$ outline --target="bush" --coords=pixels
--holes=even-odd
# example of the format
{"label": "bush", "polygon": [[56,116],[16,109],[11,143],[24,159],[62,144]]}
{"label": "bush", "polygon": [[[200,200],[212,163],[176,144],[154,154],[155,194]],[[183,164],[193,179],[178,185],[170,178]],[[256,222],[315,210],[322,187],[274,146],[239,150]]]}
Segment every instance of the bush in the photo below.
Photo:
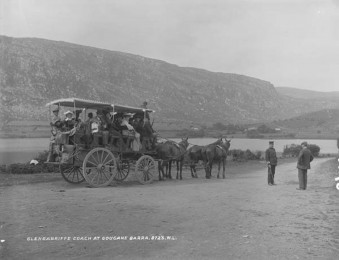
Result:
{"label": "bush", "polygon": [[250,138],[264,138],[264,136],[258,133],[259,132],[255,130],[251,130],[247,132],[247,137]]}
{"label": "bush", "polygon": [[33,158],[36,160],[40,163],[41,162],[46,162],[47,160],[48,155],[48,151],[46,150],[42,152],[40,152]]}
{"label": "bush", "polygon": [[256,160],[260,160],[262,155],[260,151],[259,151],[255,153],[252,152],[248,149],[245,151],[238,149],[234,149],[229,151],[229,154],[232,155],[233,159],[231,160],[235,161],[239,161]]}
{"label": "bush", "polygon": [[275,129],[273,129],[264,124],[258,127],[258,132],[261,133],[274,133],[276,132]]}
{"label": "bush", "polygon": [[314,157],[318,157],[319,156],[320,148],[320,147],[314,144],[310,144],[308,147]]}
{"label": "bush", "polygon": [[[297,157],[299,154],[302,148],[301,145],[291,144],[290,146],[286,145],[285,147],[284,145],[283,156],[292,157]],[[318,157],[320,152],[320,147],[317,145],[313,144],[309,144],[308,147],[308,148],[311,152],[314,157]]]}
{"label": "bush", "polygon": [[43,164],[31,165],[28,163],[14,163],[16,164],[5,165],[1,165],[0,167],[0,171],[4,173],[13,174],[29,174],[40,173],[53,172],[57,172],[58,170],[58,166],[56,165],[49,165]]}
{"label": "bush", "polygon": [[290,146],[286,145],[285,147],[284,145],[283,156],[288,157],[297,157],[302,148],[301,145],[291,144]]}

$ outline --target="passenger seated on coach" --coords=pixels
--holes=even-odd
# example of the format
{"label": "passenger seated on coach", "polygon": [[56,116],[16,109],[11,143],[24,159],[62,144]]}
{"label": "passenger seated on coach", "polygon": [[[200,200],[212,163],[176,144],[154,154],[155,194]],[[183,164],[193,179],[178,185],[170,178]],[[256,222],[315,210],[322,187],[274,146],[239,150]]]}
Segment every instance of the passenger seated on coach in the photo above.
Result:
{"label": "passenger seated on coach", "polygon": [[74,144],[74,136],[76,123],[73,117],[73,112],[69,111],[68,111],[64,113],[66,117],[65,118],[63,121],[63,126],[62,131],[64,132],[68,132],[69,134],[69,144],[72,145]]}
{"label": "passenger seated on coach", "polygon": [[123,115],[123,119],[121,125],[122,126],[126,126],[129,131],[134,132],[134,138],[133,143],[131,142],[127,144],[129,148],[131,145],[131,148],[135,151],[136,151],[140,150],[141,146],[140,139],[140,135],[129,122],[129,120],[132,116],[132,114],[128,113],[124,113]]}
{"label": "passenger seated on coach", "polygon": [[81,125],[82,119],[81,121],[80,115],[82,112],[81,108],[80,110],[76,110],[75,113],[76,113],[75,120],[75,121],[77,125]]}
{"label": "passenger seated on coach", "polygon": [[[85,122],[80,123],[81,127],[85,128],[84,129],[84,133],[83,136],[80,137],[81,143],[83,143],[85,144],[85,148],[89,148],[89,145],[92,141],[93,140],[92,135],[92,124],[94,121],[93,116],[93,112],[92,114],[91,112],[87,114],[87,118],[85,121]],[[98,128],[94,126],[95,130],[96,129]]]}
{"label": "passenger seated on coach", "polygon": [[136,132],[140,133],[141,137],[142,140],[143,128],[143,122],[142,118],[138,115],[134,115],[132,125],[134,128]]}
{"label": "passenger seated on coach", "polygon": [[64,113],[65,117],[65,119],[63,121],[63,130],[65,131],[69,131],[73,129],[75,125],[76,122],[75,121],[73,117],[73,112],[69,111],[68,111]]}

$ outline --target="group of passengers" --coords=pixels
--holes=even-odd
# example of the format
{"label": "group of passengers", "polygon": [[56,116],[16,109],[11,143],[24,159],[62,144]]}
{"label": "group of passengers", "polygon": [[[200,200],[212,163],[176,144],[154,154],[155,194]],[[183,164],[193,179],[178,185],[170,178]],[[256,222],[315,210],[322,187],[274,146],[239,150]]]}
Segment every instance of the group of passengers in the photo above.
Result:
{"label": "group of passengers", "polygon": [[[54,143],[57,133],[69,133],[69,144],[79,143],[79,140],[74,140],[73,136],[76,130],[83,129],[83,134],[80,138],[80,142],[85,144],[87,149],[94,142],[98,143],[99,136],[102,140],[102,145],[108,147],[124,145],[120,142],[123,141],[126,146],[134,151],[139,151],[142,146],[141,142],[142,140],[146,150],[151,149],[155,136],[154,131],[150,123],[148,112],[142,113],[137,113],[133,114],[129,113],[116,113],[112,115],[109,109],[98,109],[95,117],[92,112],[87,114],[87,119],[83,123],[79,117],[82,111],[83,110],[75,110],[75,118],[73,112],[69,111],[64,113],[65,117],[62,121],[59,115],[59,108],[52,111],[54,115],[50,124],[52,128],[51,146]],[[143,104],[146,109],[145,103]]]}
{"label": "group of passengers", "polygon": [[60,118],[59,113],[59,108],[53,110],[53,116],[52,120],[50,124],[52,128],[52,131],[56,131],[54,132],[60,131],[64,132],[72,130],[75,127],[79,125],[80,122],[81,124],[81,120],[79,117],[82,110],[76,110],[76,115],[75,119],[74,116],[73,112],[69,111],[68,111],[64,113],[65,117],[63,120]]}

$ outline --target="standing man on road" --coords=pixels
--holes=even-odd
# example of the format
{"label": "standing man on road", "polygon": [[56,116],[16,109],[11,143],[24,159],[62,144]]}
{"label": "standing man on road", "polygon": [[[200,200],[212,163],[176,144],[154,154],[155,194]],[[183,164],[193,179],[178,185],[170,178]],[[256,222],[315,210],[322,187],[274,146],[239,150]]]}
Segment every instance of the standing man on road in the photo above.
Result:
{"label": "standing man on road", "polygon": [[313,157],[310,151],[307,147],[308,146],[307,142],[303,142],[301,143],[302,149],[299,154],[298,159],[297,165],[298,171],[299,184],[299,188],[296,189],[298,190],[306,190],[307,186],[307,170],[310,169],[310,163],[313,159]]}
{"label": "standing man on road", "polygon": [[273,186],[271,185],[275,185],[274,180],[275,171],[277,163],[277,159],[276,152],[274,148],[274,143],[273,141],[269,141],[269,148],[266,150],[265,157],[267,163],[268,169],[268,185]]}

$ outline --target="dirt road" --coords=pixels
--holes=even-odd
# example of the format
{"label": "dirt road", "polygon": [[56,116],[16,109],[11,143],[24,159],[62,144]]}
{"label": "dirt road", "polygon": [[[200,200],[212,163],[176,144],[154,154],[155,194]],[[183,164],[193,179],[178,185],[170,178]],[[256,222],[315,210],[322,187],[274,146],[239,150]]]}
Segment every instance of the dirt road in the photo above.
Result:
{"label": "dirt road", "polygon": [[[153,259],[339,259],[339,207],[338,202],[339,192],[335,188],[334,178],[337,173],[337,159],[316,159],[309,174],[309,186],[307,191],[296,191],[298,185],[295,162],[281,164],[277,167],[276,180],[277,186],[268,186],[266,170],[263,165],[249,163],[228,168],[226,180],[217,179],[205,180],[201,171],[199,179],[191,179],[186,172],[184,181],[173,181],[157,182],[144,186],[131,181],[112,187],[92,189],[83,184],[76,186],[64,182],[59,175],[49,175],[40,183],[0,186],[0,259],[138,259],[142,258]],[[144,236],[143,240],[129,240],[138,236]],[[53,238],[58,241],[48,241]],[[119,238],[128,240],[113,240]]]}

